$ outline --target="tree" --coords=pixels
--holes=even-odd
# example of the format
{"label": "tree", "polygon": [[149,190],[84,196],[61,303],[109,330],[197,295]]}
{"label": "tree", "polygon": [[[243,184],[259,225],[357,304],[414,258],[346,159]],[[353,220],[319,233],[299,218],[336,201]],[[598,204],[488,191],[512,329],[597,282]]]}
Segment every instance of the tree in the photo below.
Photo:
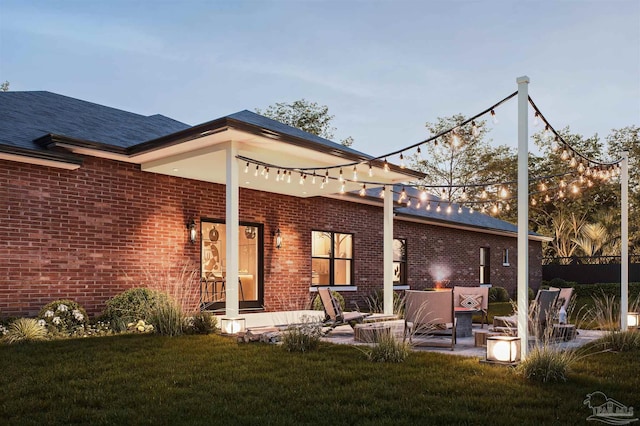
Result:
{"label": "tree", "polygon": [[[327,106],[321,106],[314,102],[310,102],[304,99],[299,99],[290,104],[286,103],[278,103],[268,106],[266,110],[255,109],[257,113],[280,122],[332,141],[336,128],[332,127],[332,122],[335,117],[329,114],[329,110]],[[341,144],[348,147],[352,145],[355,140],[350,136],[341,141]]]}
{"label": "tree", "polygon": [[9,81],[6,81],[0,84],[0,90],[1,92],[5,92],[9,91],[9,85],[10,85]]}
{"label": "tree", "polygon": [[427,175],[418,185],[431,186],[441,185],[446,188],[430,190],[445,201],[458,202],[463,202],[467,199],[478,198],[484,190],[492,192],[493,199],[498,188],[479,186],[475,186],[490,182],[513,181],[517,174],[515,156],[514,151],[508,147],[503,145],[496,147],[491,146],[485,138],[487,131],[484,121],[476,121],[475,130],[471,123],[461,126],[467,117],[459,114],[448,117],[439,117],[437,122],[433,123],[427,122],[426,126],[433,136],[449,129],[455,128],[455,133],[451,132],[423,145],[421,155],[415,154],[412,158],[412,168],[422,171]]}

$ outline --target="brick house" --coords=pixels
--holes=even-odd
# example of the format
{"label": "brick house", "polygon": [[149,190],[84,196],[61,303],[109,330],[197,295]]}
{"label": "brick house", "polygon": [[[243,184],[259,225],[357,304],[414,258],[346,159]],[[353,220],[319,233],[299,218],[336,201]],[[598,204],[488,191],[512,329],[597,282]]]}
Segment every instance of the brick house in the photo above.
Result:
{"label": "brick house", "polygon": [[[5,92],[0,94],[0,316],[34,315],[52,299],[71,298],[85,306],[90,313],[99,314],[107,300],[126,289],[140,285],[184,264],[198,269],[189,287],[198,297],[194,306],[236,316],[241,311],[273,311],[300,309],[318,285],[332,285],[350,302],[363,306],[363,297],[383,288],[388,298],[392,289],[427,288],[437,284],[474,285],[481,283],[502,286],[514,293],[516,285],[516,226],[464,208],[462,213],[419,209],[398,203],[399,183],[417,179],[422,174],[374,159],[368,155],[244,110],[194,127],[160,115],[143,116],[47,92]],[[373,185],[360,197],[361,182],[346,181],[342,192],[337,169],[331,166],[354,162],[363,179],[371,168]],[[529,284],[536,289],[541,281],[541,235],[529,234]],[[331,180],[323,186],[320,182],[327,172]]]}

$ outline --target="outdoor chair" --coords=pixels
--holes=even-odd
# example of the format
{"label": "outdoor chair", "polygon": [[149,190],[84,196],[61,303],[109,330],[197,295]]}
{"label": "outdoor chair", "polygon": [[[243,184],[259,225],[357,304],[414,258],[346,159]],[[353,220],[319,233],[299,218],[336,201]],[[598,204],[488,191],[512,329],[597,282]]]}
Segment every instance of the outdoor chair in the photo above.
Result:
{"label": "outdoor chair", "polygon": [[482,314],[481,325],[483,329],[485,322],[488,327],[488,298],[489,288],[480,286],[476,287],[472,287],[454,286],[453,291],[453,301],[454,307],[474,308],[479,310]]}
{"label": "outdoor chair", "polygon": [[339,303],[331,293],[330,288],[326,287],[319,287],[318,292],[325,311],[325,321],[329,326],[329,328],[325,334],[329,334],[336,326],[347,324],[354,328],[356,324],[363,323],[365,318],[371,314],[354,311],[350,312],[343,312]]}
{"label": "outdoor chair", "polygon": [[568,312],[571,299],[573,295],[574,289],[571,287],[564,288],[560,288],[550,287],[549,290],[556,291],[560,291],[556,303],[556,314],[561,310],[559,309],[564,308],[565,312]]}
{"label": "outdoor chair", "polygon": [[431,337],[446,337],[451,339],[448,342],[444,340],[444,346],[442,341],[427,340],[424,344],[431,346],[442,346],[449,347],[452,351],[456,342],[456,330],[453,301],[453,293],[451,290],[437,291],[417,291],[407,290],[405,293],[405,316],[404,339],[406,341],[407,333],[411,343],[414,334],[425,334]]}
{"label": "outdoor chair", "polygon": [[[555,318],[556,303],[560,290],[539,290],[533,302],[529,305],[528,320],[528,324],[529,332],[538,338],[544,337],[548,332],[548,326],[552,325],[549,320]],[[517,312],[510,316],[495,316],[493,322],[494,330],[512,333],[517,333],[518,321]]]}

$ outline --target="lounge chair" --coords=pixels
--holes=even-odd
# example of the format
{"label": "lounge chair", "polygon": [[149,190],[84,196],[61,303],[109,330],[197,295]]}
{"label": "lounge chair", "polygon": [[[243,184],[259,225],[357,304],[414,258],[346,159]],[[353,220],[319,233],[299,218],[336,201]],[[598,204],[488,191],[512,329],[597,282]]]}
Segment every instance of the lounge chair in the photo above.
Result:
{"label": "lounge chair", "polygon": [[485,322],[488,326],[488,298],[489,287],[472,287],[454,286],[453,291],[453,301],[454,307],[477,308],[482,314],[481,327],[484,327]]}
{"label": "lounge chair", "polygon": [[564,308],[565,312],[569,312],[569,307],[573,293],[574,289],[571,287],[564,288],[560,288],[550,287],[549,290],[556,291],[560,291],[556,303],[556,311],[559,312],[561,308]]}
{"label": "lounge chair", "polygon": [[405,318],[404,341],[409,334],[409,341],[412,342],[413,334],[424,334],[434,337],[449,337],[451,341],[445,343],[429,340],[423,344],[431,346],[442,346],[449,347],[453,350],[456,339],[456,331],[453,302],[453,293],[451,290],[437,291],[417,291],[407,290],[405,293]]}
{"label": "lounge chair", "polygon": [[331,293],[330,288],[326,287],[319,287],[318,292],[324,308],[326,318],[325,319],[325,323],[329,325],[329,329],[325,334],[329,333],[336,327],[340,325],[349,324],[353,328],[356,324],[364,322],[364,319],[371,314],[354,311],[350,312],[343,312],[339,302],[335,299]]}
{"label": "lounge chair", "polygon": [[[548,320],[555,317],[556,301],[560,292],[559,290],[539,290],[533,302],[529,307],[528,320],[529,332],[539,338],[544,337],[547,333]],[[517,313],[510,316],[495,316],[493,322],[494,330],[510,333],[517,333],[518,322]]]}

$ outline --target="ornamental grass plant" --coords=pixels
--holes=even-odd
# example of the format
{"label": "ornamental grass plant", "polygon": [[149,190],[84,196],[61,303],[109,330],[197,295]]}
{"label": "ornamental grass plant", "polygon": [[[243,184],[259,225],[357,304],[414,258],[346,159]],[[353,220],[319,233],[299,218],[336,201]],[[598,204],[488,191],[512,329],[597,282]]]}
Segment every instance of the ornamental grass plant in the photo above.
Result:
{"label": "ornamental grass plant", "polygon": [[281,339],[283,348],[289,352],[299,352],[303,353],[316,350],[319,346],[322,333],[322,323],[312,318],[305,316],[303,316],[300,323],[295,324],[291,324],[282,332]]}
{"label": "ornamental grass plant", "polygon": [[[621,311],[619,297],[601,291],[599,295],[593,297],[593,306],[590,317],[596,328],[604,331],[606,333],[597,342],[606,350],[617,352],[631,351],[640,349],[640,330],[630,329],[623,332],[620,328],[620,319]],[[640,294],[629,306],[629,311],[633,311],[637,312],[640,307]]]}
{"label": "ornamental grass plant", "polygon": [[408,358],[411,352],[411,346],[410,344],[395,336],[391,328],[379,330],[380,332],[373,333],[373,337],[370,345],[357,347],[366,355],[368,361],[382,363],[402,363]]}
{"label": "ornamental grass plant", "polygon": [[45,340],[47,339],[47,328],[39,320],[31,318],[18,318],[10,324],[6,333],[3,338],[3,340],[10,344],[31,342]]}

